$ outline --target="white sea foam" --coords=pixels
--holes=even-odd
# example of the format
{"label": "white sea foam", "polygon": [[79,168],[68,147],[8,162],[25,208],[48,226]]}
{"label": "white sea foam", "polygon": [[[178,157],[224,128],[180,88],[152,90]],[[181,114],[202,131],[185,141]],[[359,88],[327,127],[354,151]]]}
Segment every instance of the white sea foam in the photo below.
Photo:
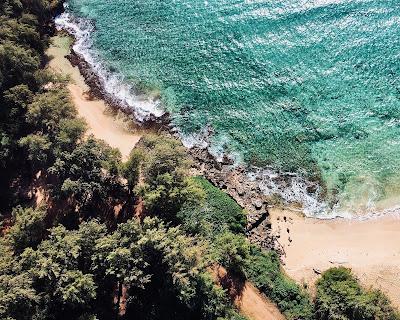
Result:
{"label": "white sea foam", "polygon": [[[369,204],[367,212],[359,214],[344,210],[337,206],[332,208],[323,200],[321,186],[306,179],[301,175],[290,173],[280,172],[272,168],[253,168],[248,171],[248,179],[258,182],[258,186],[262,193],[268,196],[278,195],[288,207],[294,204],[303,206],[299,210],[309,217],[324,219],[342,218],[363,220],[389,215],[400,215],[400,206],[382,210],[376,210],[373,198]],[[159,117],[165,114],[159,101],[154,101],[150,98],[136,93],[134,87],[125,80],[123,75],[109,70],[94,48],[91,36],[95,28],[91,21],[75,17],[68,10],[67,4],[66,11],[55,19],[57,29],[64,29],[75,37],[74,51],[83,57],[92,69],[98,76],[107,95],[122,105],[126,106],[131,110],[138,121],[144,121],[151,116]],[[227,154],[226,146],[230,145],[229,138],[225,136],[215,141],[211,141],[213,134],[211,127],[207,126],[198,133],[184,134],[178,128],[174,129],[186,147],[191,148],[195,147],[206,148],[217,160],[222,161]],[[228,152],[230,158],[237,164],[243,163],[242,155],[238,153]]]}
{"label": "white sea foam", "polygon": [[[378,209],[376,206],[376,200],[374,196],[369,199],[365,209],[359,212],[342,208],[338,203],[332,207],[325,201],[322,195],[322,188],[320,184],[310,181],[300,174],[295,173],[278,171],[272,167],[250,167],[247,174],[247,178],[251,181],[256,182],[262,194],[270,197],[275,196],[282,200],[284,205],[294,211],[298,211],[310,218],[325,219],[325,220],[338,218],[356,220],[366,220],[381,217],[387,215],[398,215],[400,218],[400,206],[386,209]],[[177,135],[187,148],[195,148],[206,149],[217,161],[222,162],[224,158],[229,158],[234,162],[233,167],[243,165],[244,161],[242,155],[236,152],[227,152],[226,147],[232,144],[229,137],[225,135],[212,142],[213,130],[211,126],[207,126],[198,133],[184,134],[177,128],[175,128]]]}
{"label": "white sea foam", "polygon": [[[276,195],[282,200],[287,207],[295,211],[301,211],[306,217],[321,219],[332,219],[339,218],[351,220],[361,220],[361,221],[379,218],[386,216],[394,216],[400,218],[400,205],[383,208],[378,207],[378,203],[376,197],[372,196],[367,202],[366,206],[362,208],[349,210],[337,204],[332,207],[323,199],[321,186],[318,183],[309,181],[300,175],[291,173],[278,172],[272,168],[254,168],[248,174],[248,178],[253,181],[257,181],[259,188],[264,195],[271,196]],[[290,207],[294,204],[296,204],[295,208]],[[297,208],[298,204],[302,208]]]}
{"label": "white sea foam", "polygon": [[55,18],[56,28],[59,30],[65,30],[74,36],[76,40],[73,49],[77,54],[81,55],[93,71],[99,78],[106,94],[117,102],[133,111],[136,120],[142,122],[152,116],[159,117],[165,113],[159,100],[155,101],[149,97],[137,94],[134,87],[125,80],[123,75],[115,72],[111,72],[105,65],[99,55],[93,47],[93,42],[91,36],[94,30],[94,26],[92,22],[86,19],[75,17],[72,13],[68,11],[68,5],[65,3],[65,12]]}

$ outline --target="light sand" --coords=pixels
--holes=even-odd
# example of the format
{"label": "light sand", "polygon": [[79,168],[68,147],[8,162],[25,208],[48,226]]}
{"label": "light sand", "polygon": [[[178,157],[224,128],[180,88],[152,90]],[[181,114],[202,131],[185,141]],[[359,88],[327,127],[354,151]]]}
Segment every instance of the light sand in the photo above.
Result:
{"label": "light sand", "polygon": [[127,159],[131,151],[135,145],[140,139],[142,134],[139,130],[135,133],[127,129],[127,124],[120,120],[106,114],[107,106],[103,100],[89,100],[86,93],[89,89],[84,80],[77,67],[73,67],[65,56],[68,55],[71,42],[70,38],[66,36],[57,36],[53,38],[53,45],[48,49],[47,54],[52,57],[49,66],[56,72],[70,77],[71,81],[68,87],[77,110],[80,117],[84,118],[88,125],[88,130],[87,134],[92,134],[97,138],[103,140],[112,147],[117,149],[121,152],[123,160]]}
{"label": "light sand", "polygon": [[395,306],[400,307],[400,221],[399,217],[389,216],[366,221],[338,220],[321,220],[305,218],[294,212],[286,210],[272,209],[271,213],[273,232],[280,235],[279,241],[287,254],[284,258],[286,273],[299,282],[305,282],[312,288],[319,275],[312,269],[323,271],[334,266],[341,266],[350,267],[364,286],[378,288],[385,292],[390,298]]}

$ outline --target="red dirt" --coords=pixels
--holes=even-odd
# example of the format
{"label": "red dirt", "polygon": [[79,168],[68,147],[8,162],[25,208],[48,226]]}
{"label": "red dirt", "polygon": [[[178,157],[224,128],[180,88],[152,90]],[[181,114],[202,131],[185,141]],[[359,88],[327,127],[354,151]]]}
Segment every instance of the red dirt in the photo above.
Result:
{"label": "red dirt", "polygon": [[285,320],[286,318],[282,314],[275,304],[259,291],[254,285],[247,281],[242,280],[237,277],[232,276],[227,273],[226,269],[220,266],[216,266],[211,272],[215,277],[216,281],[227,291],[234,303],[241,313],[251,320]]}
{"label": "red dirt", "polygon": [[279,310],[275,304],[260,293],[250,282],[246,282],[240,297],[235,301],[236,306],[237,306],[241,313],[250,319],[255,320],[285,320],[285,317],[281,314]]}

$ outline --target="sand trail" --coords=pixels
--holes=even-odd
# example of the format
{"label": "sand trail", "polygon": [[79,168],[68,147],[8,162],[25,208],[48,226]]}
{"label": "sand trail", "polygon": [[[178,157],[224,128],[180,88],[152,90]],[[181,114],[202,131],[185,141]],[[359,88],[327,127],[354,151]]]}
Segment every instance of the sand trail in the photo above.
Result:
{"label": "sand trail", "polygon": [[251,320],[285,320],[285,318],[280,312],[276,305],[269,300],[264,297],[250,282],[246,282],[240,297],[236,303],[240,311]]}

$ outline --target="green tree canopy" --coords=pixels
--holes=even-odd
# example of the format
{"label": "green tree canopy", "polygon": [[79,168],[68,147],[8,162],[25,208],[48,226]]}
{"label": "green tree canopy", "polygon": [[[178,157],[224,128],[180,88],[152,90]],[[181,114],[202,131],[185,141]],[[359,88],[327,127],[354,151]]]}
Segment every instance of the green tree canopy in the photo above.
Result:
{"label": "green tree canopy", "polygon": [[214,260],[223,266],[229,271],[234,274],[244,276],[245,274],[245,268],[249,258],[250,254],[250,244],[246,238],[239,234],[234,234],[228,231],[225,231],[218,236],[215,240],[213,251],[214,253]]}
{"label": "green tree canopy", "polygon": [[0,91],[2,91],[17,85],[24,83],[35,83],[34,78],[34,73],[39,67],[40,60],[38,54],[33,50],[22,47],[9,41],[0,42]]}
{"label": "green tree canopy", "polygon": [[119,176],[120,157],[120,153],[90,136],[88,139],[78,144],[72,152],[64,151],[57,157],[54,163],[47,171],[55,178],[55,182],[52,186],[54,196],[68,200],[74,210],[80,212],[85,216],[90,216],[92,212],[101,212],[106,215],[113,213],[106,211],[114,209],[112,203],[116,200],[122,192],[123,186]]}
{"label": "green tree canopy", "polygon": [[393,320],[400,319],[400,315],[395,311],[388,300],[381,292],[374,290],[366,290],[361,287],[357,279],[355,278],[350,269],[340,267],[338,268],[332,268],[323,273],[322,277],[317,281],[317,295],[315,303],[315,314],[317,319],[331,320],[335,319],[348,320],[373,320],[377,319],[388,320]]}
{"label": "green tree canopy", "polygon": [[35,248],[45,236],[45,217],[46,211],[42,209],[23,208],[20,206],[13,209],[13,225],[9,230],[6,237],[10,240],[12,248],[18,253],[20,253],[26,248],[31,247]]}
{"label": "green tree canopy", "polygon": [[188,178],[188,173],[191,163],[188,159],[185,149],[180,142],[175,139],[163,136],[153,136],[149,135],[144,137],[141,147],[145,156],[142,166],[142,173],[144,180],[139,189],[144,201],[146,209],[150,212],[156,215],[162,216],[171,221],[176,221],[176,214],[180,209],[184,203],[192,202],[195,203],[205,196],[200,188]]}
{"label": "green tree canopy", "polygon": [[37,130],[45,134],[53,135],[58,132],[60,122],[69,119],[74,119],[76,116],[76,111],[71,101],[70,96],[65,89],[58,89],[42,93],[35,96],[32,103],[28,107],[26,118],[27,122],[33,126]]}

